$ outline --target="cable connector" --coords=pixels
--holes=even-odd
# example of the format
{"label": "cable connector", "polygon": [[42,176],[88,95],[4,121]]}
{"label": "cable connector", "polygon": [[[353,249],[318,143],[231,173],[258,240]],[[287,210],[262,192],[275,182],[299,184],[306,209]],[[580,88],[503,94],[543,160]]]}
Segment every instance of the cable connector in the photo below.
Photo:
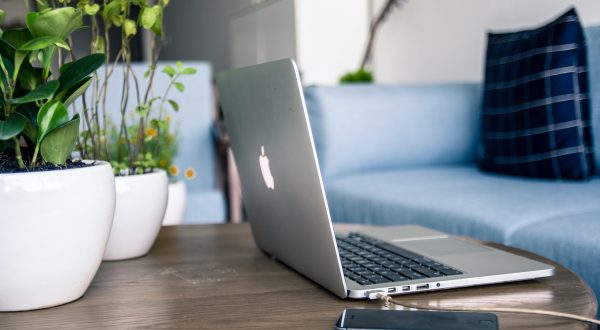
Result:
{"label": "cable connector", "polygon": [[368,299],[372,300],[377,299],[381,299],[381,297],[386,296],[387,296],[385,291],[381,290],[375,290],[371,291],[368,291],[367,293]]}

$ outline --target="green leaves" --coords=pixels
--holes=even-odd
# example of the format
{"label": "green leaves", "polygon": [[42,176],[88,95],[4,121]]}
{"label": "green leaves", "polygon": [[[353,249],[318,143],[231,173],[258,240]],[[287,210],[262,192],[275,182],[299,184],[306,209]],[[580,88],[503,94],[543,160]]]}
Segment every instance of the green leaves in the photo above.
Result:
{"label": "green leaves", "polygon": [[[29,158],[31,166],[35,166],[40,152],[45,161],[63,165],[74,147],[78,137],[80,120],[78,114],[71,119],[66,107],[80,97],[91,84],[94,78],[90,75],[106,62],[106,55],[96,54],[84,57],[77,61],[62,66],[59,75],[52,72],[53,65],[56,61],[57,47],[70,51],[70,46],[65,40],[76,30],[83,27],[82,15],[97,15],[102,5],[83,0],[75,7],[65,0],[50,3],[46,0],[36,0],[38,12],[31,12],[26,15],[26,28],[11,29],[0,35],[0,49],[2,70],[0,72],[0,110],[0,141],[11,139],[13,143],[0,145],[0,152],[6,147],[14,147],[19,160],[21,156],[20,148],[27,147],[27,152],[21,154]],[[124,1],[114,0],[114,5],[119,15]],[[97,43],[97,51],[103,51],[103,44]],[[0,9],[0,21],[5,12]]]}
{"label": "green leaves", "polygon": [[127,38],[134,36],[137,32],[136,22],[130,19],[125,19],[124,23],[123,24],[123,31],[126,38]]}
{"label": "green leaves", "polygon": [[179,82],[175,82],[174,84],[175,88],[181,92],[183,92],[185,90],[185,86],[181,83]]}
{"label": "green leaves", "polygon": [[0,121],[0,140],[8,140],[16,136],[24,130],[25,126],[25,119],[18,115],[11,117],[4,121]]}
{"label": "green leaves", "polygon": [[79,132],[80,119],[78,113],[71,120],[64,124],[57,127],[46,135],[41,145],[41,155],[45,161],[60,165],[65,163],[75,146]]}
{"label": "green leaves", "polygon": [[177,71],[172,67],[167,65],[163,68],[162,72],[166,73],[170,78],[173,78],[177,73]]}
{"label": "green leaves", "polygon": [[171,99],[168,100],[169,103],[172,107],[175,112],[178,112],[179,110],[179,104],[175,101]]}
{"label": "green leaves", "polygon": [[34,37],[51,36],[59,38],[63,40],[67,38],[72,32],[82,27],[83,23],[82,19],[83,15],[82,10],[67,6],[47,11],[30,13],[27,15],[26,22],[28,29]]}
{"label": "green leaves", "polygon": [[52,98],[59,86],[59,81],[49,81],[48,83],[41,85],[34,90],[19,98],[5,100],[7,104],[23,104],[33,102],[40,100],[48,99]]}
{"label": "green leaves", "polygon": [[90,5],[91,4],[85,4],[83,9],[85,14],[88,15],[92,16],[96,14],[99,11],[100,7],[98,4],[94,4]]}
{"label": "green leaves", "polygon": [[64,97],[60,99],[67,107],[71,104],[80,96],[85,92],[92,82],[92,77],[90,76],[81,81],[69,88],[66,92],[61,95]]}
{"label": "green leaves", "polygon": [[61,74],[59,78],[60,86],[57,94],[63,93],[69,88],[79,83],[104,64],[106,57],[104,54],[91,54],[69,64],[61,68]]}
{"label": "green leaves", "polygon": [[151,29],[156,23],[157,19],[159,19],[161,14],[161,9],[159,5],[154,5],[156,6],[148,7],[143,7],[140,15],[139,22],[142,27],[146,29]]}
{"label": "green leaves", "polygon": [[105,6],[102,12],[102,16],[106,24],[110,27],[111,24],[118,27],[122,26],[123,21],[123,17],[121,15],[121,0],[114,0]]}
{"label": "green leaves", "polygon": [[39,146],[46,136],[53,130],[69,121],[69,118],[67,110],[63,103],[59,101],[49,101],[41,108],[38,114],[37,119],[38,124],[37,145]]}
{"label": "green leaves", "polygon": [[25,28],[19,28],[15,29],[11,29],[4,32],[1,38],[13,47],[11,48],[18,49],[24,44],[32,39],[31,33]]}
{"label": "green leaves", "polygon": [[192,75],[197,73],[197,71],[196,69],[191,67],[186,67],[188,68],[184,68],[181,73],[184,75]]}
{"label": "green leaves", "polygon": [[71,50],[69,46],[63,39],[57,37],[51,36],[43,36],[41,37],[35,38],[21,45],[18,49],[18,51],[37,51],[51,46],[55,46],[63,48],[67,50]]}

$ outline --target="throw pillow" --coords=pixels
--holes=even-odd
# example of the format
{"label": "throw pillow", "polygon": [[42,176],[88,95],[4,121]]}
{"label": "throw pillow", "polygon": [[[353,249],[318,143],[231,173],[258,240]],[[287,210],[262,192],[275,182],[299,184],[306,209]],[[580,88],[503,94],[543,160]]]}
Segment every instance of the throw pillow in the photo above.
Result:
{"label": "throw pillow", "polygon": [[583,31],[575,10],[571,9],[552,22],[537,29],[508,33],[489,33],[486,60],[482,123],[482,158],[480,162],[481,169],[506,174],[544,178],[569,179],[585,179],[593,175],[592,135],[591,130],[585,43]]}

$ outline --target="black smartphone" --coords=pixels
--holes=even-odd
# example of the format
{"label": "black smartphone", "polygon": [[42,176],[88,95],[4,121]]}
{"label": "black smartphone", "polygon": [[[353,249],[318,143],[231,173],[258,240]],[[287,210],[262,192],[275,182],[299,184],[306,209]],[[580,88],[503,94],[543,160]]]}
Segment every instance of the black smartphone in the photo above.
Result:
{"label": "black smartphone", "polygon": [[336,324],[336,329],[345,330],[357,329],[374,330],[388,330],[392,329],[403,330],[438,330],[442,329],[447,330],[498,330],[498,324],[496,315],[491,313],[463,312],[425,311],[395,310],[371,309],[345,309]]}

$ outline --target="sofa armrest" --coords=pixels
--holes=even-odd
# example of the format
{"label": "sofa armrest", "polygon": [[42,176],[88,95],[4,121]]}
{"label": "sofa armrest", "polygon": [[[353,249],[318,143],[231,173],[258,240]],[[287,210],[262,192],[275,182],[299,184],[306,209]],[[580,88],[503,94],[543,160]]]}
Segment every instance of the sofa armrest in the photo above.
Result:
{"label": "sofa armrest", "polygon": [[457,84],[406,86],[400,85],[364,85],[360,84],[329,87],[310,86],[305,89],[305,98],[322,174],[325,180],[347,174],[392,168],[440,164],[466,163],[474,161],[477,153],[481,96],[479,84]]}

